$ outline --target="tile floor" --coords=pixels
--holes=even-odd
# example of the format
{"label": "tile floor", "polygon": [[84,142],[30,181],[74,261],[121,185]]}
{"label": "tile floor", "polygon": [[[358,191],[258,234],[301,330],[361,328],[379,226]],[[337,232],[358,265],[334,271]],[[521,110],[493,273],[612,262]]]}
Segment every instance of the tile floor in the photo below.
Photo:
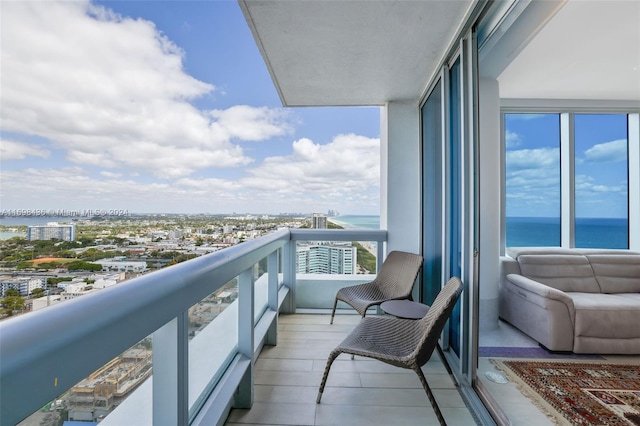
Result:
{"label": "tile floor", "polygon": [[[361,319],[356,315],[338,315],[333,325],[329,325],[329,315],[296,315],[280,315],[279,323],[278,346],[264,348],[256,364],[254,403],[252,409],[233,409],[227,420],[227,425],[253,424],[268,425],[407,425],[438,425],[437,420],[417,377],[412,371],[398,368],[373,360],[357,357],[352,361],[348,355],[341,355],[334,363],[320,404],[315,403],[318,389],[329,353]],[[447,423],[458,426],[477,425],[438,357],[435,353],[423,370]]]}
{"label": "tile floor", "polygon": [[[533,404],[530,399],[523,395],[514,383],[495,383],[485,377],[485,373],[498,371],[488,358],[479,358],[477,377],[481,381],[509,419],[513,426],[527,426],[531,425],[542,426],[550,426],[555,424]],[[490,331],[481,332],[479,340],[481,346],[506,347],[538,347],[537,342],[522,333],[507,323],[500,321],[498,329]]]}

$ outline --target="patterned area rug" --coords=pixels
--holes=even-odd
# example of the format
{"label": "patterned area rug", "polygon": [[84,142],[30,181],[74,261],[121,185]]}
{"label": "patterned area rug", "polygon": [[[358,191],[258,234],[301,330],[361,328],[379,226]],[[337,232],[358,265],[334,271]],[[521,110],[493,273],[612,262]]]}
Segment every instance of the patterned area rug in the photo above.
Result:
{"label": "patterned area rug", "polygon": [[640,366],[597,363],[538,361],[504,361],[492,359],[494,363],[512,381],[516,382],[522,391],[560,425],[640,425]]}

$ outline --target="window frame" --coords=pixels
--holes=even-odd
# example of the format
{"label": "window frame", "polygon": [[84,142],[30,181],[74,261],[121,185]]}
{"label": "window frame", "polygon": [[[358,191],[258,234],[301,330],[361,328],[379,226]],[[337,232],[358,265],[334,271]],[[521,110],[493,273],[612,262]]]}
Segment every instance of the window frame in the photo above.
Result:
{"label": "window frame", "polygon": [[574,117],[578,114],[623,114],[627,116],[627,139],[628,151],[627,162],[628,246],[628,250],[640,250],[640,109],[635,102],[583,101],[525,100],[502,99],[500,111],[501,163],[501,224],[500,228],[501,256],[505,255],[506,249],[506,115],[522,113],[539,114],[560,114],[560,178],[561,200],[560,206],[561,230],[561,248],[575,248],[575,128]]}

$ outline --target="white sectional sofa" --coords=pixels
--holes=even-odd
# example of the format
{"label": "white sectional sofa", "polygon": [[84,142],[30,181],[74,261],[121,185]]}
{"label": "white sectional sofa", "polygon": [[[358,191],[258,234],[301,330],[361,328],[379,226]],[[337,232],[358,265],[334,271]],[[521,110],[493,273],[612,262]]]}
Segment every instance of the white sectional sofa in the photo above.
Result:
{"label": "white sectional sofa", "polygon": [[571,351],[575,353],[616,354],[640,354],[640,252],[617,250],[539,248],[517,249],[512,247],[501,260],[501,279],[499,297],[499,307],[500,317],[536,340],[547,349],[554,351]]}

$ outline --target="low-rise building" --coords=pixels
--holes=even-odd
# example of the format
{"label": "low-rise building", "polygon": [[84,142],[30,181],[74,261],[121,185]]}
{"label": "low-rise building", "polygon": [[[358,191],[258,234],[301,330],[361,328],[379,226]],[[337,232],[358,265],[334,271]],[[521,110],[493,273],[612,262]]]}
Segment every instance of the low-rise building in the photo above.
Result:
{"label": "low-rise building", "polygon": [[12,288],[19,291],[21,296],[25,297],[29,295],[37,288],[46,288],[46,278],[42,277],[26,277],[22,276],[20,277],[0,277],[0,295],[4,297],[6,290]]}
{"label": "low-rise building", "polygon": [[49,295],[45,296],[32,300],[32,312],[50,306],[57,304],[63,301],[63,297],[59,293],[54,295]]}
{"label": "low-rise building", "polygon": [[107,259],[101,259],[93,262],[102,266],[102,270],[108,272],[144,272],[147,268],[147,263],[142,261],[126,261],[126,258],[124,256]]}

